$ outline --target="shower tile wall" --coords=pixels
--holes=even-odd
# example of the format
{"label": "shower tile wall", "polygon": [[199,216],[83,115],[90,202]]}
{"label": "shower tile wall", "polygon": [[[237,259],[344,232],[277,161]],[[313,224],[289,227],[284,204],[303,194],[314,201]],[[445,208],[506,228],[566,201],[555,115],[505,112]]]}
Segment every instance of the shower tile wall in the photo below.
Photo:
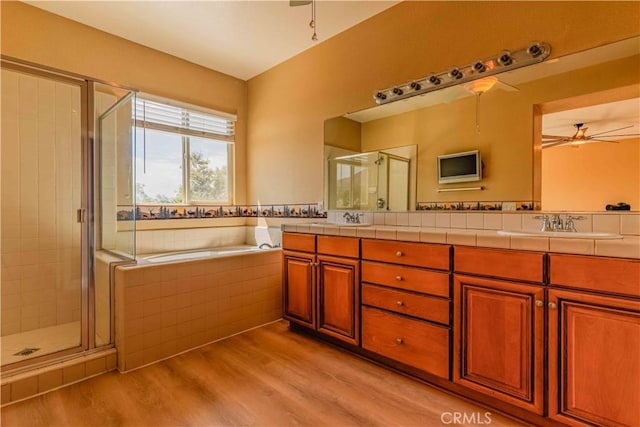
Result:
{"label": "shower tile wall", "polygon": [[81,199],[80,177],[81,169],[80,139],[81,135],[80,94],[78,87],[55,81],[2,69],[2,136],[1,277],[2,298],[1,309],[1,336],[80,320],[81,286],[81,228],[76,222],[76,209],[80,207]]}

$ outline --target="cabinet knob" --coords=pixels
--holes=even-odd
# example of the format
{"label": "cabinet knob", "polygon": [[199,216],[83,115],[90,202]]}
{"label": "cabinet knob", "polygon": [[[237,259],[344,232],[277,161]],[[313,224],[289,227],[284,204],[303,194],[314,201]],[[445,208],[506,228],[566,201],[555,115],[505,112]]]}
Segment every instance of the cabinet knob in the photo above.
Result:
{"label": "cabinet knob", "polygon": [[542,300],[536,300],[535,303],[536,306],[539,307],[543,307],[544,303]]}
{"label": "cabinet knob", "polygon": [[401,251],[397,251],[396,254],[396,256],[400,257],[404,255]]}
{"label": "cabinet knob", "polygon": [[403,279],[403,277],[399,275],[394,278],[398,281],[402,281]]}
{"label": "cabinet knob", "polygon": [[548,305],[549,309],[555,309],[557,308],[557,304],[553,303],[554,302],[549,302]]}
{"label": "cabinet knob", "polygon": [[403,306],[404,305],[403,301],[397,301],[397,305],[399,306]]}
{"label": "cabinet knob", "polygon": [[403,344],[403,339],[401,338],[397,338],[396,341],[397,344]]}

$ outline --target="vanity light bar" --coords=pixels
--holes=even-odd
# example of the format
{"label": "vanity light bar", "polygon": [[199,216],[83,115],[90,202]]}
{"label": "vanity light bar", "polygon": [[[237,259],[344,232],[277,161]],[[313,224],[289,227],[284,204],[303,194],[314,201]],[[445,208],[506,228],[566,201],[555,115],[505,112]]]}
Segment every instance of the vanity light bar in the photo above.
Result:
{"label": "vanity light bar", "polygon": [[378,104],[385,104],[395,101],[427,93],[436,90],[511,70],[541,62],[549,56],[551,49],[549,44],[542,42],[534,42],[527,47],[514,51],[504,51],[500,54],[459,67],[454,68],[448,71],[434,74],[395,86],[377,91],[373,96]]}

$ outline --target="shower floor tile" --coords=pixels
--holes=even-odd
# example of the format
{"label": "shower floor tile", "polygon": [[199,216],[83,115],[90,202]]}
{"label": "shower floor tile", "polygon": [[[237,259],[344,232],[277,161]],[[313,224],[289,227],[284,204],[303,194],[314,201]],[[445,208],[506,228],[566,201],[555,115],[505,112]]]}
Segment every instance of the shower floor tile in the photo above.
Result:
{"label": "shower floor tile", "polygon": [[[1,350],[0,359],[1,366],[25,360],[81,345],[81,330],[80,321],[58,325],[0,337],[0,346]],[[26,356],[15,356],[15,354],[27,348],[37,348],[38,350]]]}

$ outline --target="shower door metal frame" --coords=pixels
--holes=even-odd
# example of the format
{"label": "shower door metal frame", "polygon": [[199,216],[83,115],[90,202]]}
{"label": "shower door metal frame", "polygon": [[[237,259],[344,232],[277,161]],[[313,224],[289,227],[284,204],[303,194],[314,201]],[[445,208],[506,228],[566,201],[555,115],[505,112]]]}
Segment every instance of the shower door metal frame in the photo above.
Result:
{"label": "shower door metal frame", "polygon": [[90,81],[86,79],[50,69],[46,70],[32,64],[2,56],[0,63],[1,68],[61,82],[79,87],[80,91],[80,111],[81,177],[81,198],[77,219],[81,228],[81,312],[80,345],[5,365],[0,368],[0,372],[10,371],[24,367],[48,362],[53,359],[62,360],[88,350],[94,341],[94,333],[90,330],[89,301],[93,298],[94,288],[94,274],[93,263],[94,249],[92,245],[94,227],[92,222],[93,214],[93,189],[91,184],[93,120],[89,120],[89,111],[93,111],[92,98],[89,93]]}

